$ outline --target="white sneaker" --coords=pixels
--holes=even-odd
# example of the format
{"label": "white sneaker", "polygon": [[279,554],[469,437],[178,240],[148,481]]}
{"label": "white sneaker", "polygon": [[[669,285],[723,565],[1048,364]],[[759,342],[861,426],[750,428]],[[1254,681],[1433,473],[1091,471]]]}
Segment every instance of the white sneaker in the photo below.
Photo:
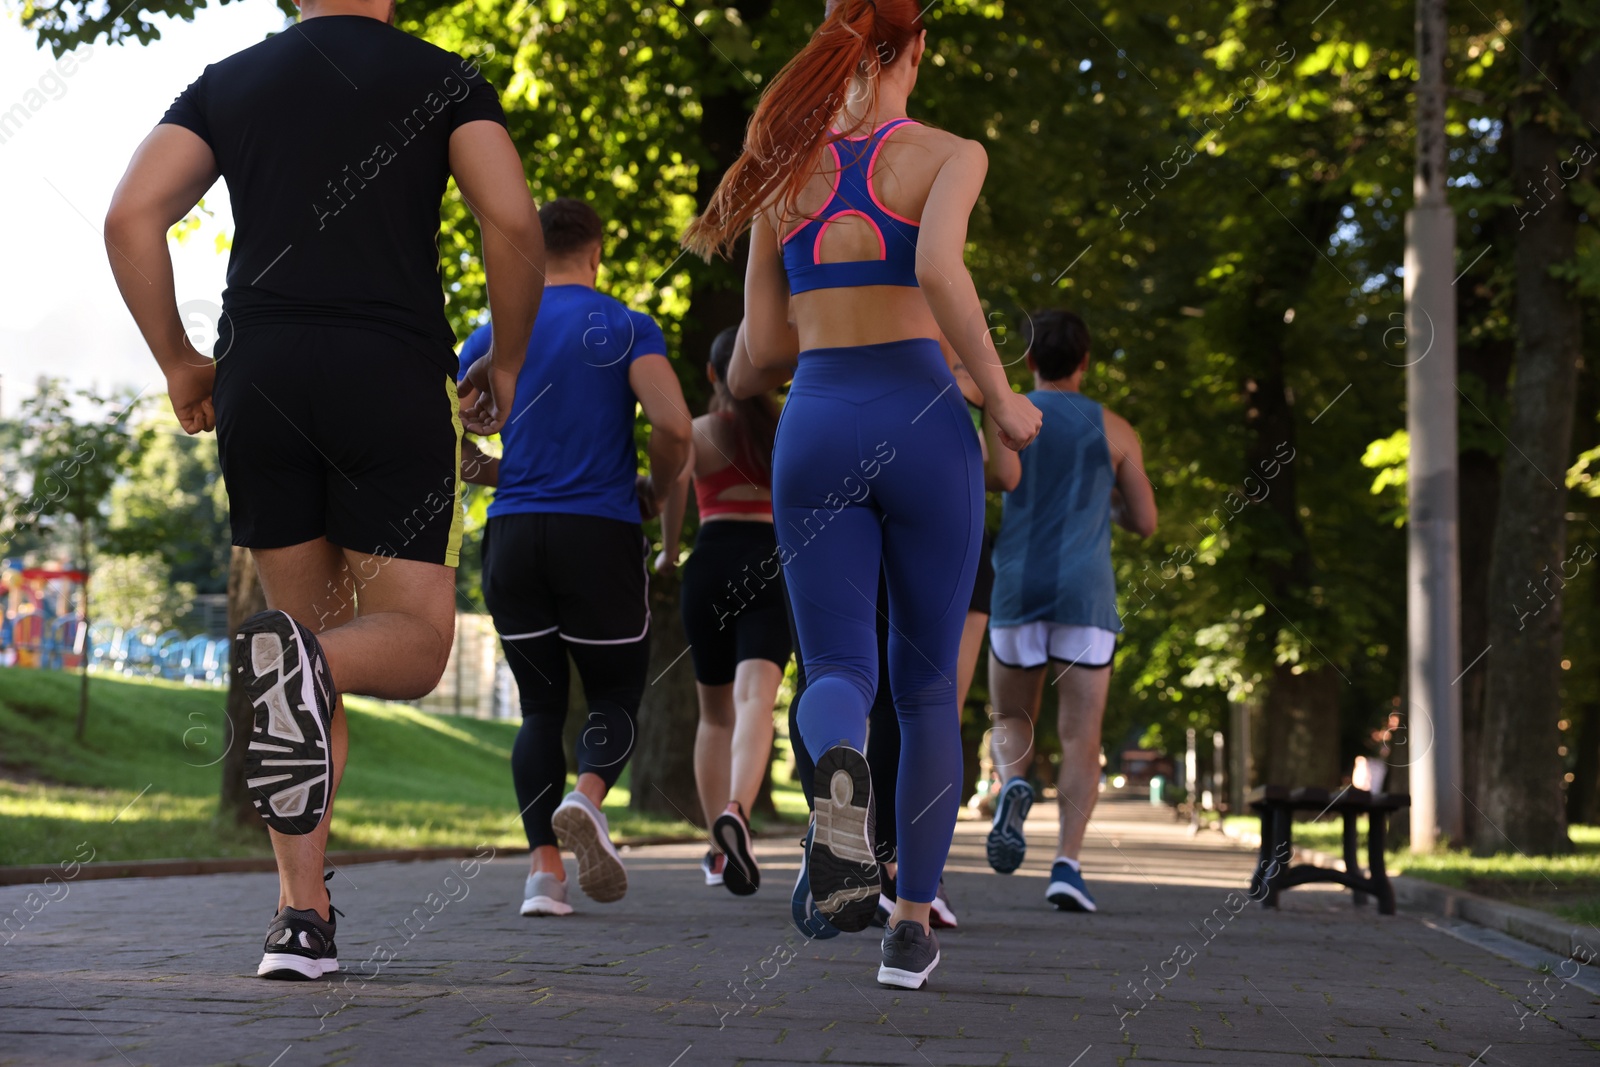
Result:
{"label": "white sneaker", "polygon": [[568,902],[567,883],[550,872],[540,872],[529,875],[525,884],[524,898],[520,908],[522,916],[563,916],[572,914],[573,909]]}

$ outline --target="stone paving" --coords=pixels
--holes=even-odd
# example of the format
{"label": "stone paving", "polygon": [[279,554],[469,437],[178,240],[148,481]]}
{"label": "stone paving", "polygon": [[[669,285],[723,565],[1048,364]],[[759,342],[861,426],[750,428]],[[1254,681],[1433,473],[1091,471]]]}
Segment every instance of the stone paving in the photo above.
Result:
{"label": "stone paving", "polygon": [[[702,885],[697,846],[658,846],[630,853],[631,892],[614,906],[578,900],[579,914],[567,919],[522,919],[518,913],[524,858],[353,866],[334,877],[343,972],[324,983],[269,983],[252,977],[276,892],[270,874],[56,883],[22,930],[0,935],[0,1064],[246,1065],[292,1067],[315,1064],[627,1065],[802,1064],[1097,1067],[1113,1064],[1346,1064],[1360,1061],[1537,1067],[1600,1063],[1600,998],[1449,936],[1415,914],[1383,919],[1331,889],[1295,889],[1272,914],[1242,899],[1253,857],[1214,833],[1195,838],[1146,803],[1102,804],[1083,860],[1103,910],[1095,916],[1057,913],[1042,900],[1053,835],[1053,805],[1039,804],[1028,830],[1037,844],[1016,876],[989,873],[983,859],[983,823],[961,823],[946,882],[962,928],[941,933],[944,960],[927,989],[912,993],[876,985],[876,932],[806,944],[785,918],[799,850],[788,838],[762,841],[763,892],[744,900]],[[0,888],[0,916],[24,906],[41,887]]]}

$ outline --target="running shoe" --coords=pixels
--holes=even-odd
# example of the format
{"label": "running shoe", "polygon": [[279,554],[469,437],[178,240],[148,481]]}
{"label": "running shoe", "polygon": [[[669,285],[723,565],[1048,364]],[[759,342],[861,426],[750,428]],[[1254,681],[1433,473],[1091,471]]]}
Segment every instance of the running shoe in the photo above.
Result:
{"label": "running shoe", "polygon": [[234,639],[232,659],[253,709],[253,731],[243,760],[247,787],[252,802],[270,829],[286,835],[304,835],[316,830],[326,813],[332,776],[332,762],[329,734],[336,697],[330,672],[316,636],[285,613],[275,610],[259,613],[244,622]]}
{"label": "running shoe", "polygon": [[760,879],[759,868],[754,856],[748,824],[742,812],[737,810],[723,812],[713,824],[712,835],[726,858],[722,874],[722,884],[735,895],[752,895],[759,889]]}
{"label": "running shoe", "polygon": [[537,872],[527,877],[520,913],[524,916],[563,916],[572,914],[573,909],[568,902],[568,889],[566,881],[549,872]]}
{"label": "running shoe", "polygon": [[335,940],[335,914],[329,901],[329,920],[325,921],[313,910],[303,910],[286,907],[280,909],[269,927],[257,976],[270,979],[302,981],[315,979],[339,970]]}
{"label": "running shoe", "polygon": [[997,873],[1008,874],[1013,872],[1022,864],[1026,851],[1024,824],[1034,800],[1032,788],[1024,778],[1014,777],[1005,784],[997,803],[992,828],[987,839],[987,858],[990,865]]}
{"label": "running shoe", "polygon": [[704,875],[706,886],[720,886],[724,884],[724,869],[726,858],[723,854],[711,848],[702,859],[700,865]]}
{"label": "running shoe", "polygon": [[840,931],[818,912],[810,890],[808,865],[807,861],[814,831],[814,822],[801,840],[802,851],[799,872],[791,897],[791,920],[804,937],[814,940],[825,940],[837,936]]}
{"label": "running shoe", "polygon": [[846,745],[837,745],[817,759],[813,787],[816,820],[807,861],[811,891],[818,911],[834,926],[843,932],[856,932],[868,927],[877,905],[881,875],[874,849],[875,815],[868,764],[862,753]]}
{"label": "running shoe", "polygon": [[1085,886],[1079,867],[1059,858],[1052,866],[1051,878],[1047,891],[1047,900],[1062,911],[1097,912],[1096,903]]}
{"label": "running shoe", "polygon": [[596,902],[607,903],[621,899],[627,891],[627,874],[619,854],[610,839],[607,819],[591,800],[582,794],[573,791],[565,797],[552,816],[552,826],[563,846],[575,853],[578,863],[578,882],[583,892]]}
{"label": "running shoe", "polygon": [[882,942],[882,960],[877,978],[881,985],[915,990],[923,987],[931,973],[941,960],[937,936],[923,928],[922,924],[913,920],[901,920],[885,933]]}
{"label": "running shoe", "polygon": [[947,897],[944,883],[941,877],[935,898],[931,904],[930,921],[930,926],[934,928],[948,928],[953,929],[958,927],[958,921],[950,905]]}

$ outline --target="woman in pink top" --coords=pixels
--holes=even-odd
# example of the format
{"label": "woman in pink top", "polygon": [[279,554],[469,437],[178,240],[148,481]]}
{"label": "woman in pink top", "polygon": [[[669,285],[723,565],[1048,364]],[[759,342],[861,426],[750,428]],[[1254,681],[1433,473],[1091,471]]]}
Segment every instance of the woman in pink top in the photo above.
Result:
{"label": "woman in pink top", "polygon": [[770,394],[736,400],[724,385],[737,330],[730,327],[715,338],[706,372],[714,390],[707,414],[693,420],[694,457],[673,489],[663,513],[664,546],[655,567],[662,574],[676,566],[691,472],[700,519],[694,550],[684,567],[681,606],[697,682],[700,716],[695,742],[695,772],[701,804],[716,845],[701,862],[708,885],[723,885],[737,895],[753,894],[759,887],[759,871],[751,848],[748,813],[762,782],[772,749],[774,700],[792,649],[780,563],[772,522],[771,459],[778,412]]}

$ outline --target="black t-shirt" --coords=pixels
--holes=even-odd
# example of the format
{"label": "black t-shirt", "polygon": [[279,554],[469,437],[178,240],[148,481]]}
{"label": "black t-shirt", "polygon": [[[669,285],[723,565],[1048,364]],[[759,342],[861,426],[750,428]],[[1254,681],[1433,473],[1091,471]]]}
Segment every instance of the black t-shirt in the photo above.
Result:
{"label": "black t-shirt", "polygon": [[236,226],[223,301],[233,331],[253,322],[325,323],[378,329],[425,346],[452,373],[454,336],[444,315],[438,245],[441,202],[449,175],[448,143],[456,127],[475,120],[506,121],[496,93],[470,62],[367,16],[323,16],[305,20],[251,48],[211,65],[180,95],[161,121],[196,132],[210,147],[229,190]]}

